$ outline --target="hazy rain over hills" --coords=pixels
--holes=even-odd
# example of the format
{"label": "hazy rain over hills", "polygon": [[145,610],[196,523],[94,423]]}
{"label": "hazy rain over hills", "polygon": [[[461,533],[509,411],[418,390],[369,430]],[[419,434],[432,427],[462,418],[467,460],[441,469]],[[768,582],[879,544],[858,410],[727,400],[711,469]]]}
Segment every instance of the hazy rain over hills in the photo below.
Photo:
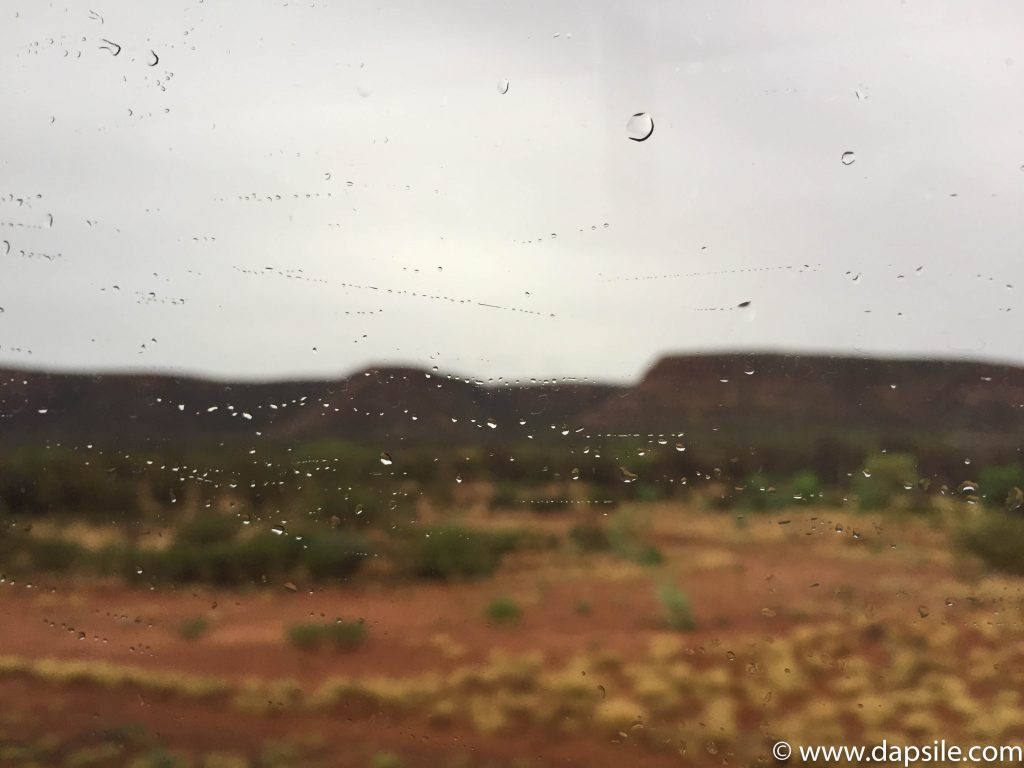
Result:
{"label": "hazy rain over hills", "polygon": [[[0,265],[0,361],[4,366],[94,370],[140,368],[238,378],[333,377],[384,361],[504,378],[569,376],[631,382],[663,351],[774,349],[1021,360],[1019,308],[1024,192],[1024,68],[1018,40],[1024,9],[1010,4],[820,3],[783,15],[762,4],[664,3],[637,9],[610,2],[509,6],[321,3],[285,5],[187,2],[148,7],[121,1],[97,7],[12,4],[0,11]],[[626,121],[638,111],[654,118],[654,134],[644,142],[629,141]]]}

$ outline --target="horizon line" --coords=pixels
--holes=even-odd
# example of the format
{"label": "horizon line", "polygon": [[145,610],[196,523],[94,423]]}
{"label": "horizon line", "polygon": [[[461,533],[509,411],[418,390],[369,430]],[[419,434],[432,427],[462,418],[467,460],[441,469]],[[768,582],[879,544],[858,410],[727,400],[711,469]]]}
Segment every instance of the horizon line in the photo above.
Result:
{"label": "horizon line", "polygon": [[454,379],[487,386],[502,385],[533,386],[561,383],[571,383],[601,386],[630,386],[639,382],[661,361],[671,358],[728,357],[820,358],[890,362],[925,362],[990,365],[1024,369],[1024,362],[1002,358],[961,355],[939,356],[932,354],[858,352],[854,354],[822,349],[797,350],[778,348],[764,349],[714,349],[695,351],[666,351],[655,356],[631,379],[601,379],[571,376],[551,377],[517,377],[501,376],[484,378],[473,375],[464,375],[451,371],[433,371],[422,363],[397,361],[377,362],[329,375],[306,375],[301,373],[268,376],[224,375],[174,367],[123,367],[85,368],[41,365],[13,366],[0,360],[0,373],[65,376],[157,377],[242,385],[302,383],[325,383],[345,380],[359,374],[375,370],[405,369],[427,373],[438,378]]}

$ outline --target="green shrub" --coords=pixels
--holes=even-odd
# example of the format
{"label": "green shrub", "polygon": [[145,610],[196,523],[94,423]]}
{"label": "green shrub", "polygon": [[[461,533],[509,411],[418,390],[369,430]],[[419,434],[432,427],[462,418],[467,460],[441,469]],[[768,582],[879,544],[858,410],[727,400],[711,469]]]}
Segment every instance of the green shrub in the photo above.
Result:
{"label": "green shrub", "polygon": [[641,503],[659,501],[668,497],[670,493],[670,488],[667,484],[661,485],[650,482],[638,482],[631,484],[629,496],[631,499]]}
{"label": "green shrub", "polygon": [[793,498],[787,498],[786,494],[777,489],[768,475],[762,472],[757,472],[747,477],[740,490],[734,492],[734,505],[739,508],[751,511],[776,511],[784,508],[793,502]]}
{"label": "green shrub", "polygon": [[495,489],[489,503],[491,509],[509,508],[517,506],[520,498],[514,485],[507,483],[501,483]]}
{"label": "green shrub", "polygon": [[1001,508],[1009,506],[1014,506],[1015,488],[1024,489],[1024,468],[1017,465],[1009,465],[1007,466],[989,466],[979,471],[978,480],[981,494],[988,506]]}
{"label": "green shrub", "polygon": [[175,535],[176,542],[198,545],[209,545],[229,541],[235,537],[240,528],[239,523],[234,518],[208,511],[184,523],[177,528]]}
{"label": "green shrub", "polygon": [[587,552],[595,552],[608,551],[612,545],[608,533],[604,527],[597,522],[590,521],[578,523],[572,526],[569,531],[569,538],[580,551]]}
{"label": "green shrub", "polygon": [[670,582],[665,582],[656,588],[656,598],[668,625],[675,630],[690,631],[695,629],[696,625],[692,615],[691,608],[688,596],[677,586]]}
{"label": "green shrub", "polygon": [[348,650],[356,648],[364,643],[367,637],[367,629],[364,621],[348,621],[337,619],[330,623],[302,623],[289,626],[286,631],[287,638],[292,645],[304,650],[310,650],[328,644],[339,650]]}
{"label": "green shrub", "polygon": [[793,475],[788,485],[789,493],[791,500],[801,503],[810,503],[820,498],[822,493],[822,487],[818,476],[812,471],[808,469],[804,469]]}
{"label": "green shrub", "polygon": [[99,745],[82,747],[69,754],[62,763],[62,768],[94,768],[113,765],[118,758],[123,758],[124,749],[122,745],[110,743],[97,744]]}
{"label": "green shrub", "polygon": [[640,565],[651,567],[662,565],[664,562],[664,557],[660,550],[654,545],[649,543],[639,543],[628,558]]}
{"label": "green shrub", "polygon": [[518,604],[514,599],[507,597],[499,597],[492,600],[487,606],[485,610],[485,615],[489,623],[498,625],[517,624],[521,618],[522,613]]}
{"label": "green shrub", "polygon": [[356,573],[362,566],[371,553],[369,544],[363,537],[342,531],[318,531],[303,538],[307,545],[301,555],[301,562],[315,579],[344,579]]}
{"label": "green shrub", "polygon": [[641,524],[631,512],[625,511],[619,513],[613,518],[609,531],[609,537],[612,549],[617,556],[646,566],[655,566],[663,563],[663,557],[661,553],[653,544],[643,541],[641,537],[646,531],[647,526]]}
{"label": "green shrub", "polygon": [[248,759],[241,755],[228,752],[219,751],[207,754],[203,759],[201,764],[202,768],[250,768],[250,763]]}
{"label": "green shrub", "polygon": [[508,536],[502,537],[454,524],[445,524],[422,529],[413,540],[410,556],[413,573],[419,577],[442,580],[471,579],[491,575],[496,569],[504,553],[515,546],[515,541]]}
{"label": "green shrub", "polygon": [[190,641],[196,641],[207,633],[210,629],[210,625],[207,619],[201,616],[184,619],[178,624],[177,631],[179,636],[184,639]]}
{"label": "green shrub", "polygon": [[372,756],[370,763],[369,768],[404,768],[405,764],[403,760],[396,754],[389,752],[378,752]]}
{"label": "green shrub", "polygon": [[42,571],[65,572],[86,557],[88,553],[78,544],[66,539],[55,537],[38,538],[29,536],[24,541],[25,550],[31,562],[32,567]]}
{"label": "green shrub", "polygon": [[128,549],[119,559],[123,574],[130,578],[140,578],[154,582],[171,584],[201,582],[223,585],[235,585],[261,583],[264,578],[288,573],[297,567],[303,551],[303,543],[294,538],[262,532],[248,538],[226,541],[205,545],[177,541],[165,550]]}
{"label": "green shrub", "polygon": [[303,623],[289,626],[286,631],[287,638],[292,645],[304,650],[309,650],[322,644],[325,637],[324,625],[316,624]]}
{"label": "green shrub", "polygon": [[909,489],[916,486],[918,478],[916,460],[910,454],[900,454],[877,453],[871,455],[866,459],[863,472],[854,478],[854,490],[857,496],[859,507],[863,510],[876,510],[892,505],[895,499],[905,497]]}
{"label": "green shrub", "polygon": [[981,518],[969,525],[961,532],[959,542],[968,551],[976,555],[992,569],[1018,575],[1024,575],[1024,518],[994,511],[984,514]]}

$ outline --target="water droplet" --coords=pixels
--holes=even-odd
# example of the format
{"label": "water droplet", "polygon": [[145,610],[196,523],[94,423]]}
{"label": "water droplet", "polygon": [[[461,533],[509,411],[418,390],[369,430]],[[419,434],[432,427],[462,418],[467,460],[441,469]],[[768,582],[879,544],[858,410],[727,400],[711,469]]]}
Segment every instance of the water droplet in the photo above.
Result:
{"label": "water droplet", "polygon": [[571,471],[571,479],[574,480],[578,480],[580,476],[580,472],[579,468],[574,467]]}
{"label": "water droplet", "polygon": [[631,483],[637,481],[637,475],[624,467],[620,466],[619,469],[622,480],[626,483]]}
{"label": "water droplet", "polygon": [[497,423],[492,419],[488,419],[485,423],[489,428],[494,429],[497,427]]}
{"label": "water droplet", "polygon": [[509,89],[510,84],[507,79],[500,79],[497,84],[498,93],[503,95],[507,93]]}
{"label": "water droplet", "polygon": [[917,610],[921,618],[927,618],[930,613],[928,608],[923,605],[919,605]]}
{"label": "water droplet", "polygon": [[964,480],[958,487],[958,491],[963,494],[968,495],[977,493],[978,489],[978,484],[971,480]]}
{"label": "water droplet", "polygon": [[678,452],[684,452],[686,449],[685,445],[681,442],[677,442],[675,445],[675,450]]}
{"label": "water droplet", "polygon": [[461,484],[463,481],[463,479],[460,474],[457,474],[455,479],[457,484]]}
{"label": "water droplet", "polygon": [[1024,506],[1024,492],[1018,487],[1014,486],[1008,493],[1006,501],[1006,509],[1011,512],[1019,510]]}
{"label": "water droplet", "polygon": [[388,466],[393,465],[393,460],[391,456],[386,452],[381,452],[380,456],[380,460],[383,465]]}
{"label": "water droplet", "polygon": [[628,139],[639,142],[647,140],[653,134],[654,126],[653,118],[645,112],[637,112],[628,121],[626,126]]}
{"label": "water droplet", "polygon": [[853,164],[856,159],[854,151],[847,151],[842,153],[841,157],[841,161],[843,165],[848,166]]}

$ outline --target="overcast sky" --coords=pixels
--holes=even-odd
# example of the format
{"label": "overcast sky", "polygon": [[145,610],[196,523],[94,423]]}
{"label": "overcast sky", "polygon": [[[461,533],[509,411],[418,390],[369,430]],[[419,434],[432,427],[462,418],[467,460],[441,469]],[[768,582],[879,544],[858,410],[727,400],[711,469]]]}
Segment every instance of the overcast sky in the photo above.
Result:
{"label": "overcast sky", "polygon": [[[659,355],[670,351],[773,349],[1024,359],[1024,5],[1011,2],[502,2],[137,2],[106,0],[54,4],[11,0],[0,7],[0,264],[0,365],[67,368],[145,368],[250,378],[338,375],[374,362],[414,363],[483,376],[633,379]],[[654,133],[644,142],[630,141],[626,122],[637,111],[653,117]]]}

